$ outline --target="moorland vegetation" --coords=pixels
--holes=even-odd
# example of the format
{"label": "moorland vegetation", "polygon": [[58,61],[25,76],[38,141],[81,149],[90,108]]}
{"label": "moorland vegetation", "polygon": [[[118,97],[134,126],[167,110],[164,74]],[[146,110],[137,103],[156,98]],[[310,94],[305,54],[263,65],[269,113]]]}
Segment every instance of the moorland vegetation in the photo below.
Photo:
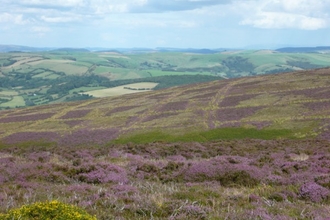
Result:
{"label": "moorland vegetation", "polygon": [[120,96],[0,111],[0,214],[7,217],[26,209],[31,210],[43,203],[53,211],[52,201],[65,209],[70,208],[90,218],[105,219],[312,219],[326,219],[330,214],[330,156],[329,152],[330,134],[330,68],[221,80],[154,91]]}

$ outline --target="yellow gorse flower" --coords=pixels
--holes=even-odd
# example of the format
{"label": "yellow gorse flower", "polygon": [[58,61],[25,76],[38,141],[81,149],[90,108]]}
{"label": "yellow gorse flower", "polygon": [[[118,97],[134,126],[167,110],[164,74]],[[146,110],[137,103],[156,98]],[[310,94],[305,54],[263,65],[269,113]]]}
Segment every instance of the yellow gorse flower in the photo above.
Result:
{"label": "yellow gorse flower", "polygon": [[17,209],[10,210],[7,214],[0,214],[0,220],[58,220],[97,220],[97,218],[88,214],[85,210],[79,208],[73,205],[67,204],[62,203],[56,200],[44,202],[39,202],[29,205],[25,205]]}

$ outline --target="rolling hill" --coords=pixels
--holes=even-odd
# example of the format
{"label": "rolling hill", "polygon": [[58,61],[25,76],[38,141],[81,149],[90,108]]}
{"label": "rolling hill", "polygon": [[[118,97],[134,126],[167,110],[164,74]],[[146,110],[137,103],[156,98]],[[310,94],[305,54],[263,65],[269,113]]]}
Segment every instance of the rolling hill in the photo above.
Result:
{"label": "rolling hill", "polygon": [[[270,50],[219,50],[214,51],[189,49],[185,51],[180,51],[162,48],[164,49],[131,52],[126,50],[121,52],[115,51],[91,52],[85,49],[63,48],[58,50],[30,52],[17,52],[0,53],[0,109],[4,109],[49,104],[70,101],[92,99],[92,96],[81,94],[98,93],[107,89],[133,83],[142,83],[149,82],[158,83],[155,89],[165,88],[179,85],[210,81],[217,79],[236,78],[247,76],[260,75],[328,67],[330,63],[330,54],[326,52],[322,53],[314,52],[295,53],[291,52],[282,52]],[[128,93],[125,89],[122,94]]]}
{"label": "rolling hill", "polygon": [[330,87],[330,69],[319,69],[315,70],[224,80],[220,80],[207,83],[197,84],[137,94],[61,104],[49,105],[0,112],[0,136],[3,142],[10,143],[39,139],[76,144],[76,141],[86,144],[88,142],[104,144],[117,138],[122,139],[129,135],[156,131],[175,140],[181,136],[192,134],[196,138],[195,132],[204,132],[216,128],[221,134],[222,128],[233,127],[249,130],[253,129],[272,132],[276,130],[286,134],[278,134],[293,138],[311,137],[327,137],[326,132],[329,127]]}
{"label": "rolling hill", "polygon": [[214,81],[120,96],[0,111],[0,219],[33,218],[37,216],[53,216],[59,213],[72,216],[68,210],[77,210],[87,216],[86,212],[94,216],[88,219],[251,219],[325,219],[329,216],[330,192],[330,154],[329,150],[330,136],[330,68],[319,69]]}

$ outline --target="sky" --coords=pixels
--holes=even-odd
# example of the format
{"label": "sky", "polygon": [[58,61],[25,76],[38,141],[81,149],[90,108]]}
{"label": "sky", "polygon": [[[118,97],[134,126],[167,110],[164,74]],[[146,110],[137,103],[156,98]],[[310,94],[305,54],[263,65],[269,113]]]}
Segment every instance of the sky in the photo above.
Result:
{"label": "sky", "polygon": [[330,46],[330,0],[0,0],[0,45],[22,45],[36,47],[65,47],[86,48],[90,47],[119,48],[145,47],[150,48],[164,47],[183,48],[205,48],[214,49],[219,48],[270,49],[291,46]]}

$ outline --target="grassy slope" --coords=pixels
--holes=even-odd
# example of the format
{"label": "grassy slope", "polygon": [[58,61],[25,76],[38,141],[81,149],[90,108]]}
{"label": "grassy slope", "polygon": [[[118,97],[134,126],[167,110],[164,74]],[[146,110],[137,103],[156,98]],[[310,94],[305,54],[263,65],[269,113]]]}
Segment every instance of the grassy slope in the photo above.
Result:
{"label": "grassy slope", "polygon": [[[323,134],[326,130],[330,120],[329,115],[329,83],[330,69],[325,69],[307,71],[218,81],[206,83],[173,88],[150,92],[143,94],[134,94],[111,98],[105,98],[67,104],[60,104],[7,111],[0,112],[0,137],[5,140],[13,142],[25,133],[30,131],[35,135],[30,135],[30,139],[34,139],[42,131],[52,132],[52,137],[59,141],[65,137],[69,140],[79,135],[79,131],[96,133],[95,139],[101,139],[97,142],[108,142],[119,136],[130,141],[130,136],[157,130],[162,132],[160,140],[169,141],[186,140],[194,136],[196,132],[202,132],[218,128],[231,127],[244,130],[242,138],[249,137],[266,139],[268,129],[270,134],[276,129],[285,132],[273,137],[289,137],[293,138],[314,137]],[[217,136],[222,137],[227,131],[219,129]],[[232,130],[233,134],[240,136],[242,130]],[[263,129],[266,133],[258,132],[254,129]],[[106,136],[107,132],[112,134]]]}

